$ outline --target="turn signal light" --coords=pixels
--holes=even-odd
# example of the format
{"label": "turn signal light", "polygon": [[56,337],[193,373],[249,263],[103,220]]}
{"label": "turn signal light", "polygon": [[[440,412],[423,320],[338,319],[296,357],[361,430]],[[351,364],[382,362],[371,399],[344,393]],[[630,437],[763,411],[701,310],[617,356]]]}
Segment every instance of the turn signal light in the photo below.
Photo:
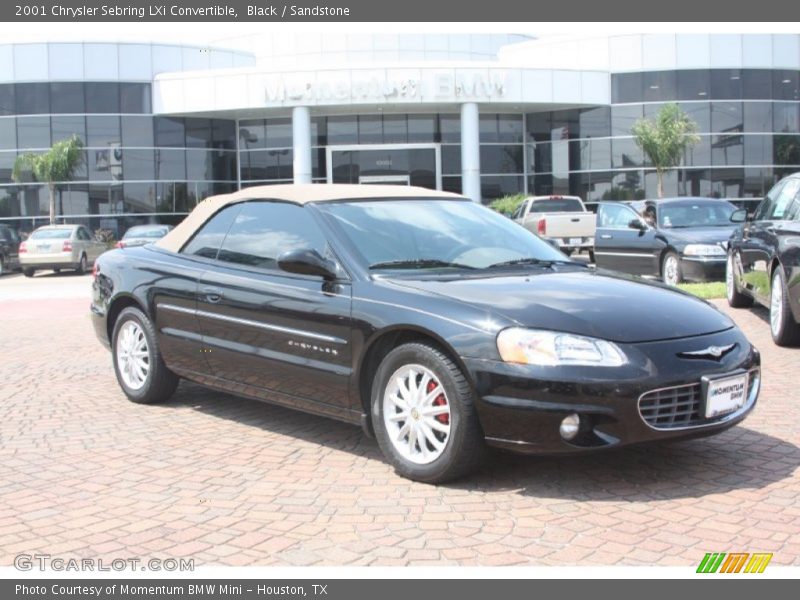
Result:
{"label": "turn signal light", "polygon": [[540,235],[546,235],[546,219],[543,218],[538,221],[537,228],[537,233]]}

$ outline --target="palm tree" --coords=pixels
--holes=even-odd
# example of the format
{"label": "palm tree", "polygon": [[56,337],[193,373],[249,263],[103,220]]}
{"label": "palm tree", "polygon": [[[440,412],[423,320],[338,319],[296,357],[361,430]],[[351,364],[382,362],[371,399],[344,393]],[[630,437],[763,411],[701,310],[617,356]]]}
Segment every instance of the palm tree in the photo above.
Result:
{"label": "palm tree", "polygon": [[666,171],[679,165],[683,156],[686,151],[700,141],[697,131],[697,125],[675,102],[663,106],[658,112],[654,120],[640,119],[633,126],[631,130],[637,145],[643,150],[656,170],[658,185],[658,197],[663,199],[663,176]]}
{"label": "palm tree", "polygon": [[49,193],[49,216],[50,224],[55,224],[56,206],[55,194],[57,182],[71,181],[76,171],[83,163],[84,157],[82,150],[84,146],[82,140],[75,134],[71,138],[55,142],[48,152],[42,154],[28,153],[19,155],[15,161],[12,173],[12,179],[16,182],[22,182],[25,172],[31,172],[35,180],[41,182],[47,182]]}

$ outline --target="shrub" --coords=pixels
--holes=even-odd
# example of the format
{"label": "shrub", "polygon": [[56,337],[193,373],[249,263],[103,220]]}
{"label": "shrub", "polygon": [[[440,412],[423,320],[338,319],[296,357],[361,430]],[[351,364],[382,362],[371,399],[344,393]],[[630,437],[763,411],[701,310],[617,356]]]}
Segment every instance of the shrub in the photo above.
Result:
{"label": "shrub", "polygon": [[499,198],[493,201],[489,205],[489,207],[499,213],[509,217],[514,213],[521,203],[528,197],[524,194],[517,194],[515,195],[510,195]]}

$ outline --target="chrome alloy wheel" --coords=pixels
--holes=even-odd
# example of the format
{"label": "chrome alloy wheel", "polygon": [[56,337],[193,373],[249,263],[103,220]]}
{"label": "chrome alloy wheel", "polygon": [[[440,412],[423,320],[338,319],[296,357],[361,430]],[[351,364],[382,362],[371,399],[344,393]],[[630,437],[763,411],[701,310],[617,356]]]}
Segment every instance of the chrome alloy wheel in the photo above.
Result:
{"label": "chrome alloy wheel", "polygon": [[409,364],[401,367],[391,375],[384,391],[383,400],[383,421],[390,440],[396,451],[405,459],[416,464],[428,464],[439,458],[446,448],[450,434],[451,415],[450,404],[442,384],[430,369],[418,364]]}
{"label": "chrome alloy wheel", "polygon": [[116,357],[119,374],[127,387],[132,390],[139,390],[145,385],[150,371],[150,361],[149,350],[145,333],[139,324],[134,321],[128,321],[122,327],[118,335],[116,345]]}
{"label": "chrome alloy wheel", "polygon": [[770,320],[771,330],[774,336],[779,336],[782,328],[783,308],[783,288],[781,278],[777,268],[772,279],[770,306]]}
{"label": "chrome alloy wheel", "polygon": [[678,284],[678,275],[679,269],[678,258],[673,255],[666,257],[664,264],[663,282],[674,287]]}
{"label": "chrome alloy wheel", "polygon": [[727,299],[730,301],[733,299],[736,289],[735,274],[735,268],[736,264],[734,259],[734,255],[732,252],[728,254],[725,277]]}

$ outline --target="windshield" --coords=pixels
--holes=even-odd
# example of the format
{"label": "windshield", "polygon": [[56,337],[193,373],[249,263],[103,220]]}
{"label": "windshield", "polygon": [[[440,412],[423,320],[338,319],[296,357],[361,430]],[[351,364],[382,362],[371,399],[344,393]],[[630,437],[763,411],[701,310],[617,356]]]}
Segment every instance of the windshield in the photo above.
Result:
{"label": "windshield", "polygon": [[530,262],[565,261],[566,257],[547,243],[507,218],[471,201],[425,199],[421,200],[374,201],[344,203],[325,203],[318,205],[323,212],[330,215],[367,264],[374,270],[389,269],[480,269],[522,259],[535,259]]}
{"label": "windshield", "polygon": [[162,238],[169,230],[165,227],[133,227],[127,231],[123,237],[123,239],[138,238]]}
{"label": "windshield", "polygon": [[665,204],[659,207],[658,214],[659,224],[661,228],[694,227],[731,225],[730,216],[737,209],[733,204],[723,201],[698,201],[696,202],[682,202]]}
{"label": "windshield", "polygon": [[67,239],[71,237],[72,229],[42,229],[35,231],[31,234],[30,239],[36,240],[37,239]]}
{"label": "windshield", "polygon": [[535,200],[532,204],[529,212],[534,213],[557,212],[583,212],[584,209],[579,199],[571,198],[562,198],[560,199],[555,199]]}

